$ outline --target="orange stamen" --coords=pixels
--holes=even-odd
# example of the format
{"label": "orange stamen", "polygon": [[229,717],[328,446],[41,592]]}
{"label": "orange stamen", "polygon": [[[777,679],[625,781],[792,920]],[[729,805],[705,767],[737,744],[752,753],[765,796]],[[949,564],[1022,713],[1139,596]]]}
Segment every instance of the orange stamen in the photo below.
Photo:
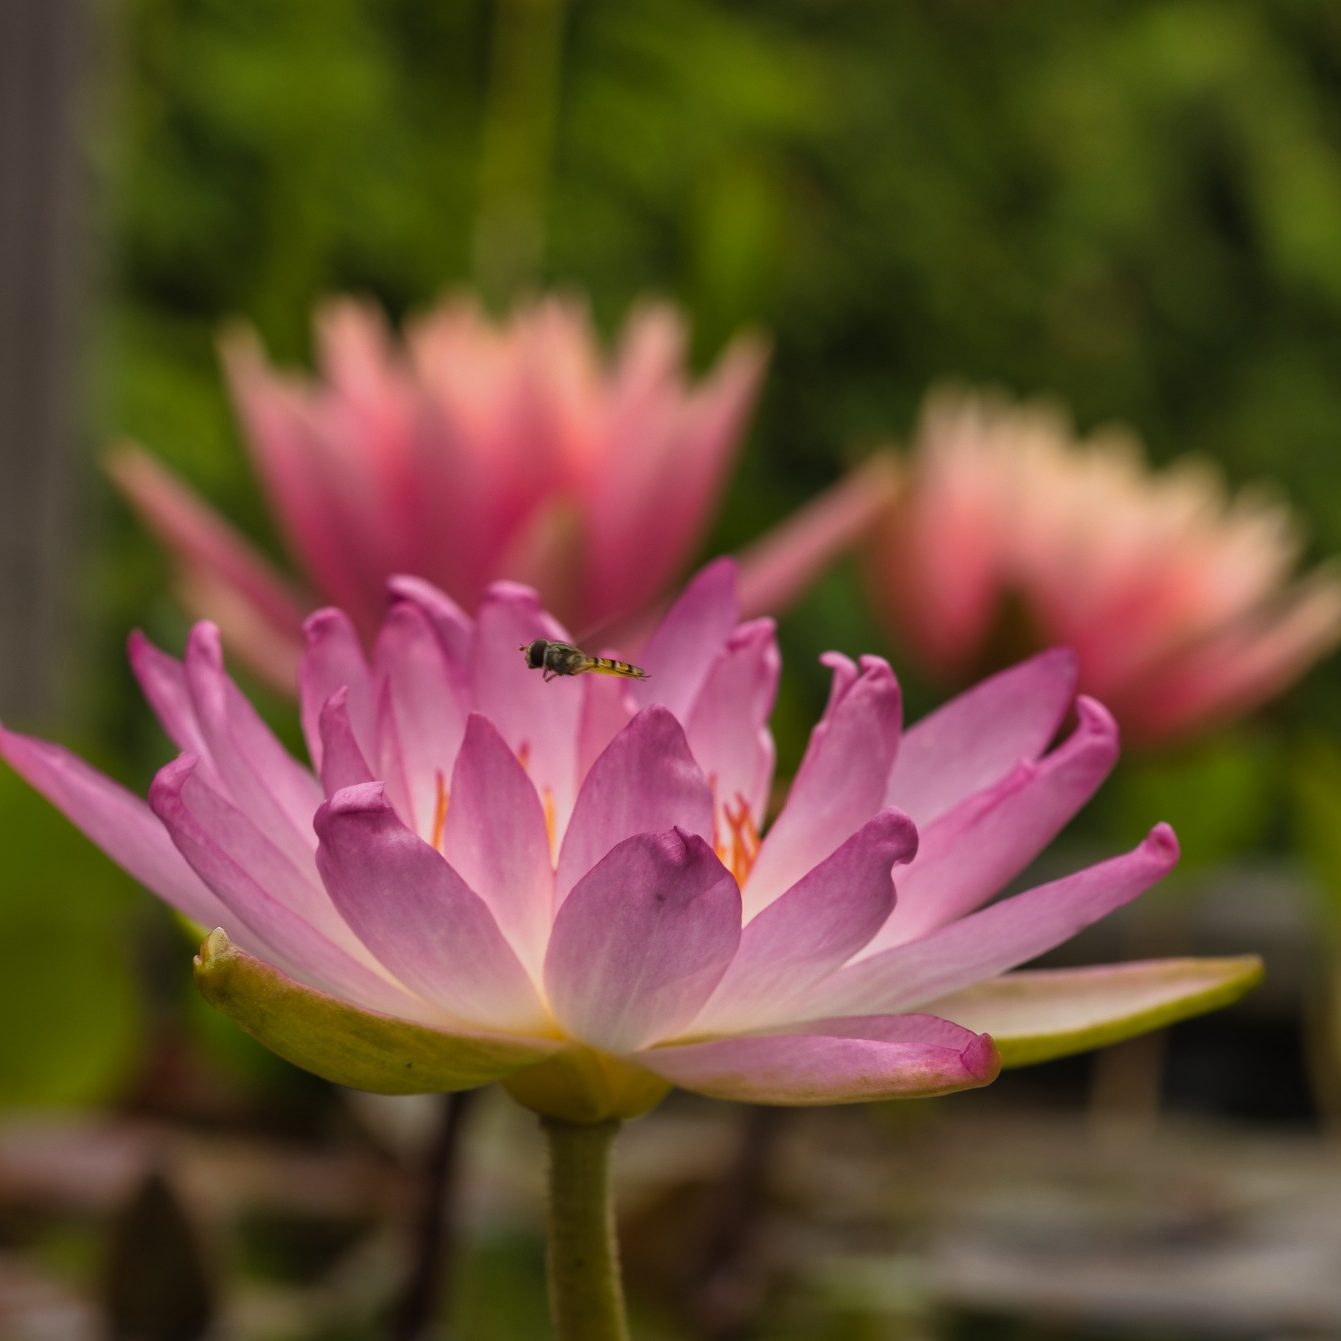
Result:
{"label": "orange stamen", "polygon": [[443,838],[445,823],[449,802],[449,795],[442,770],[435,770],[436,794],[434,816],[432,828],[432,845],[441,852],[443,847]]}
{"label": "orange stamen", "polygon": [[543,786],[541,794],[542,805],[552,864],[557,864],[557,832],[556,809],[553,791],[549,786]]}
{"label": "orange stamen", "polygon": [[760,835],[748,801],[738,792],[736,798],[737,807],[735,811],[725,803],[721,808],[730,830],[729,852],[725,853],[719,848],[719,856],[731,871],[738,884],[743,885],[747,879],[758,855],[761,844]]}

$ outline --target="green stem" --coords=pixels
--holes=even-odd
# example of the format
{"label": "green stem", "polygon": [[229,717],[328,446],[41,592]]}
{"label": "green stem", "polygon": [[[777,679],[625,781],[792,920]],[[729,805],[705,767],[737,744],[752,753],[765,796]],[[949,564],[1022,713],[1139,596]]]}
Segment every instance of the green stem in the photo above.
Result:
{"label": "green stem", "polygon": [[610,1170],[612,1145],[619,1128],[619,1122],[580,1124],[542,1117],[549,1153],[548,1263],[550,1303],[557,1341],[628,1341],[613,1210]]}

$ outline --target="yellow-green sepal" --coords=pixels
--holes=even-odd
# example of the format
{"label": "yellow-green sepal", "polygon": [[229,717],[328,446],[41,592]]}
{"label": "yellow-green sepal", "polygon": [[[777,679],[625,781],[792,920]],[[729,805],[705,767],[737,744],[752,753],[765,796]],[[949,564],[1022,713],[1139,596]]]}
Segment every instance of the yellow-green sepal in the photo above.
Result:
{"label": "yellow-green sepal", "polygon": [[1044,969],[1009,973],[927,1005],[924,1009],[975,1030],[991,1034],[1006,1069],[1106,1046],[1233,1003],[1261,980],[1264,966],[1257,955],[1227,958],[1173,959],[1074,969]]}
{"label": "yellow-green sepal", "polygon": [[514,1100],[543,1116],[565,1122],[583,1124],[625,1120],[640,1116],[658,1104],[672,1088],[668,1082],[629,1061],[577,1045],[510,1076],[502,1082]]}
{"label": "yellow-green sepal", "polygon": [[406,1094],[465,1090],[489,1083],[549,1056],[559,1045],[545,1040],[447,1032],[356,1007],[298,983],[275,968],[236,948],[220,928],[207,935],[194,961],[196,983],[206,1001],[229,1016],[261,1044],[298,1067],[343,1086],[384,1094]]}

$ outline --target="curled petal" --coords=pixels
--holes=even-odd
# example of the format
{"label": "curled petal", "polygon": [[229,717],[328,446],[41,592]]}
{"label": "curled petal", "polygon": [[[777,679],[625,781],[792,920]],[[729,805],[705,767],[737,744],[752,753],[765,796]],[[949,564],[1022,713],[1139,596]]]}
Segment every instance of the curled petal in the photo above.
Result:
{"label": "curled petal", "polygon": [[438,1029],[378,1012],[361,1009],[299,983],[231,944],[223,931],[216,928],[204,942],[195,960],[195,980],[206,1001],[230,1017],[263,1045],[295,1065],[336,1084],[383,1094],[410,1094],[470,1089],[502,1078],[547,1056],[558,1046],[552,1041]]}
{"label": "curled petal", "polygon": [[398,981],[457,1020],[507,1032],[544,1032],[544,1015],[530,980],[484,903],[440,855],[401,822],[384,797],[381,784],[374,783],[344,790],[322,805],[315,819],[320,842],[316,861],[330,896],[356,935]]}
{"label": "curled petal", "polygon": [[739,948],[715,994],[692,1026],[695,1033],[733,1032],[789,1021],[788,1006],[795,998],[834,971],[863,948],[888,917],[895,900],[892,866],[910,860],[917,850],[917,832],[908,817],[893,809],[880,813],[744,927]]}
{"label": "curled petal", "polygon": [[782,811],[766,836],[744,890],[746,916],[750,918],[822,860],[882,808],[889,771],[898,746],[901,718],[901,698],[898,685],[887,663],[877,657],[863,657],[858,665],[832,652],[823,659],[834,671],[829,703],[821,722],[816,726]]}
{"label": "curled petal", "polygon": [[1071,969],[1030,970],[1006,974],[937,1000],[928,1008],[971,1029],[990,1031],[1006,1067],[1031,1064],[1113,1043],[1233,1003],[1262,979],[1262,960],[1252,955],[1219,959],[1171,959]]}
{"label": "curled petal", "polygon": [[959,801],[1003,779],[1020,761],[1039,757],[1053,739],[1074,699],[1077,679],[1077,659],[1069,649],[1059,648],[1044,652],[984,680],[910,727],[903,735],[891,774],[885,803],[902,808],[921,827],[933,821]]}
{"label": "curled petal", "polygon": [[816,1014],[913,1009],[1036,958],[1132,900],[1170,871],[1178,858],[1178,846],[1172,830],[1162,823],[1151,830],[1145,841],[1133,851],[991,905],[919,939],[868,956],[839,971],[797,1002],[797,1007]]}
{"label": "curled petal", "polygon": [[701,837],[676,829],[660,834],[638,834],[621,842],[578,882],[556,916],[545,963],[545,987],[556,1016],[572,1036],[607,1052],[628,1052],[683,1029],[711,995],[735,951],[740,937],[740,899],[736,884]]}
{"label": "curled petal", "polygon": [[1040,762],[1026,761],[1002,782],[960,803],[923,829],[918,856],[900,882],[900,903],[889,923],[869,949],[873,950],[911,940],[952,922],[982,905],[1028,865],[1092,796],[1119,756],[1116,723],[1102,706],[1082,697],[1077,704],[1079,723],[1070,738]]}
{"label": "curled petal", "polygon": [[719,1099],[789,1106],[812,1106],[886,1099],[928,1097],[989,1084],[999,1073],[1000,1061],[991,1039],[930,1015],[911,1014],[822,1020],[789,1032],[744,1035],[720,1040],[659,1047],[638,1054],[637,1061],[647,1069],[684,1088]]}

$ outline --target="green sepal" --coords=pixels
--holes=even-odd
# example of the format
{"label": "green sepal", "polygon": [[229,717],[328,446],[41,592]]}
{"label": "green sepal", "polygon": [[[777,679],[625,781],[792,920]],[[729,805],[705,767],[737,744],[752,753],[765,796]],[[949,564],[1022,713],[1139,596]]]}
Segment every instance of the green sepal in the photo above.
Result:
{"label": "green sepal", "polygon": [[545,1117],[575,1124],[588,1124],[630,1119],[644,1114],[659,1103],[672,1088],[669,1083],[633,1063],[579,1045],[509,1076],[503,1083],[511,1096],[519,1103]]}
{"label": "green sepal", "polygon": [[1260,981],[1264,970],[1258,956],[1133,962],[1099,968],[1035,970],[1010,973],[929,1004],[925,1009],[973,1029],[990,1033],[999,1051],[1003,1068],[1014,1068],[1106,1046],[1233,1003]]}
{"label": "green sepal", "polygon": [[382,1094],[406,1094],[463,1090],[489,1083],[550,1055],[558,1044],[541,1040],[445,1032],[356,1007],[303,985],[234,946],[221,928],[208,934],[194,961],[195,981],[206,1001],[229,1016],[261,1044],[296,1066],[340,1085]]}

